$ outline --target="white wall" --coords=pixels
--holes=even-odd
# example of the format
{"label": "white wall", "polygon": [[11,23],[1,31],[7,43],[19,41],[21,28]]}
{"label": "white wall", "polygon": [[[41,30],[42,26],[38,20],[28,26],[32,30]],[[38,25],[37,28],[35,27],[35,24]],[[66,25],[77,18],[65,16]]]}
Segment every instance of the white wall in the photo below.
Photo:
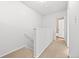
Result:
{"label": "white wall", "polygon": [[44,25],[40,28],[36,28],[36,34],[35,47],[35,55],[33,56],[39,57],[43,51],[47,48],[52,41],[56,39],[56,17],[64,17],[65,19],[63,20],[66,20],[66,12],[68,11],[64,10],[66,11],[59,12],[52,14],[44,16],[43,15],[43,20],[42,25]]}
{"label": "white wall", "polygon": [[68,13],[69,27],[69,48],[70,50],[69,51],[70,57],[74,57],[79,58],[79,1],[70,1],[69,4]]}
{"label": "white wall", "polygon": [[53,36],[50,28],[43,27],[39,27],[37,28],[36,29],[36,40],[34,44],[35,44],[35,57],[39,57],[41,54],[41,53],[45,52],[44,51],[52,41],[53,38],[51,37]]}
{"label": "white wall", "polygon": [[[52,31],[53,36],[53,40],[57,38],[55,38],[56,36],[56,18],[59,17],[64,17],[65,19],[64,18],[65,22],[67,18],[67,10],[63,11],[61,11],[53,14],[47,15],[43,17],[43,26],[46,27],[52,28],[53,33]],[[66,34],[65,33],[65,38],[66,38]],[[66,29],[65,27],[65,31],[66,33]],[[66,28],[66,23],[65,26]],[[65,40],[66,40],[66,39],[65,39]]]}
{"label": "white wall", "polygon": [[21,45],[26,45],[26,47],[30,47],[28,46],[32,47],[33,46],[30,46],[34,44],[29,44],[30,42],[24,35],[24,34],[28,35],[27,34],[32,37],[33,31],[32,33],[33,29],[34,28],[38,26],[41,26],[41,21],[42,17],[37,13],[31,9],[24,5],[20,2],[0,2],[0,55],[1,55],[7,52],[17,48],[18,47],[23,46]]}
{"label": "white wall", "polygon": [[[44,44],[45,46],[49,45],[52,40],[55,39],[56,25],[56,16],[66,16],[66,11],[60,12],[57,13],[44,16],[42,20],[42,16],[41,16],[37,13],[31,9],[24,5],[20,2],[0,2],[0,55],[4,54],[4,53],[12,50],[17,48],[18,47],[23,46],[21,45],[26,45],[27,49],[28,47],[33,48],[33,43],[30,43],[30,40],[27,40],[29,39],[24,36],[28,34],[28,36],[33,37],[33,28],[37,27],[39,26],[40,28],[43,24],[43,27],[49,28],[52,36],[50,38],[52,39],[48,40],[46,39],[41,41],[46,43]],[[45,45],[46,44],[48,45]]]}

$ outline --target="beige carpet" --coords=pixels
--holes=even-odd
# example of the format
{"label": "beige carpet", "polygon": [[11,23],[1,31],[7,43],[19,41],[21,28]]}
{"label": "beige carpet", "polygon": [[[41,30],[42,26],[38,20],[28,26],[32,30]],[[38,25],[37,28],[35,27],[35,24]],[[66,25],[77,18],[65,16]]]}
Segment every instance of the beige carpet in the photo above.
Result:
{"label": "beige carpet", "polygon": [[47,47],[47,49],[41,54],[40,58],[67,58],[68,56],[68,49],[64,40],[65,39],[57,38],[57,40],[56,40],[49,45],[51,46]]}
{"label": "beige carpet", "polygon": [[3,57],[4,58],[32,58],[33,56],[33,51],[30,49],[23,48],[19,50],[9,54]]}
{"label": "beige carpet", "polygon": [[[67,49],[66,44],[64,40],[60,38],[56,38],[58,39],[56,40],[49,45],[51,46],[47,47],[47,48],[41,55],[39,58],[67,58],[68,56],[68,47]],[[19,50],[9,54],[3,57],[4,58],[30,58],[28,57],[32,58],[33,56],[33,51],[29,49],[23,48]]]}

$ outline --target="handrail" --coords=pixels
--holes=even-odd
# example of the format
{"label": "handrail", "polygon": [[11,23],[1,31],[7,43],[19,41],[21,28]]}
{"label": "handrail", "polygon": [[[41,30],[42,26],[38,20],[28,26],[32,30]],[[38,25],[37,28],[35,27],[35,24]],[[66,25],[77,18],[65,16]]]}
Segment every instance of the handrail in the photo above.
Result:
{"label": "handrail", "polygon": [[33,38],[28,35],[25,33],[24,32],[24,36],[28,39],[33,40]]}

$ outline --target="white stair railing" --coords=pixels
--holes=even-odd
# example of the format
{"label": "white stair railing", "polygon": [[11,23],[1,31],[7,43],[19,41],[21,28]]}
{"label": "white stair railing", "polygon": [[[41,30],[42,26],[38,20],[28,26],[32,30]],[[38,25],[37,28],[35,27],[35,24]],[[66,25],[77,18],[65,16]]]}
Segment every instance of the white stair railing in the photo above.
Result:
{"label": "white stair railing", "polygon": [[34,51],[33,57],[39,57],[48,46],[53,40],[53,29],[52,28],[40,27],[36,27],[38,28],[34,28],[33,31],[33,36],[31,37],[25,33],[24,36],[28,39],[30,40],[30,44],[32,44],[31,47],[32,45],[33,53]]}
{"label": "white stair railing", "polygon": [[34,57],[39,57],[48,46],[53,40],[53,29],[51,28],[42,27],[38,27],[34,29]]}

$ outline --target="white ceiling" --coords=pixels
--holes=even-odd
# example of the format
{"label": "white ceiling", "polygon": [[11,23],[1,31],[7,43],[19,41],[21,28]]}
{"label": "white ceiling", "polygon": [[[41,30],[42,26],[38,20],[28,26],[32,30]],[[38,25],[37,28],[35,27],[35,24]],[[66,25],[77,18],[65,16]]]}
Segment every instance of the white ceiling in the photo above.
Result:
{"label": "white ceiling", "polygon": [[23,1],[24,4],[38,12],[42,14],[42,15],[46,15],[52,13],[53,13],[60,11],[68,9],[67,8],[67,1],[47,1],[43,2],[37,1]]}

